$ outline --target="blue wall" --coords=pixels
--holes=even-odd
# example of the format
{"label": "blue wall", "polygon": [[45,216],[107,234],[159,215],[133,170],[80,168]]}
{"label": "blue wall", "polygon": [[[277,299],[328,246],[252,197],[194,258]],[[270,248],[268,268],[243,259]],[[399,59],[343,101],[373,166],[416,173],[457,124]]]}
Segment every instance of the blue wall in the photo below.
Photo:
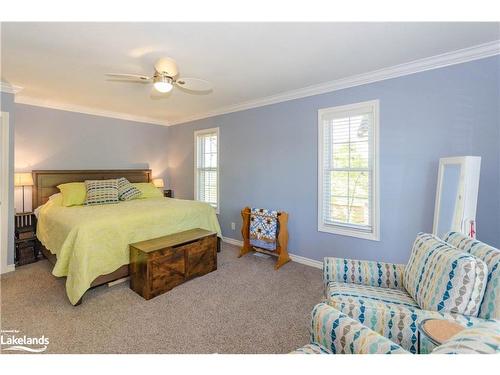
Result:
{"label": "blue wall", "polygon": [[[296,100],[214,117],[176,126],[169,128],[169,183],[178,198],[193,199],[193,130],[220,126],[220,174],[221,212],[219,217],[224,236],[240,239],[240,209],[246,205],[281,209],[290,212],[289,230],[290,234],[289,251],[294,254],[318,260],[325,256],[333,256],[401,262],[407,261],[416,232],[432,230],[438,161],[442,156],[477,155],[482,157],[482,165],[477,217],[478,239],[500,247],[500,118],[499,114],[500,60],[499,56]],[[317,110],[322,108],[364,101],[380,99],[380,187],[381,242],[377,242],[318,232],[317,227]],[[231,222],[236,222],[237,230],[231,230]]]}
{"label": "blue wall", "polygon": [[[29,171],[37,169],[108,169],[151,168],[154,177],[167,177],[167,160],[168,128],[160,125],[149,124],[91,115],[13,103],[10,110],[15,114],[15,122],[11,121],[11,133],[14,138],[15,127],[15,155],[12,159],[15,163],[15,171]],[[26,209],[31,209],[31,188],[26,190]],[[13,252],[12,247],[9,252],[9,263],[13,263]],[[16,198],[21,199],[21,190],[17,187]],[[14,146],[11,151],[14,155]]]}
{"label": "blue wall", "polygon": [[15,104],[15,165],[16,171],[30,171],[36,169],[106,169],[151,168],[155,177],[166,177],[167,159],[168,128],[164,126],[72,112],[39,107],[21,104]]}

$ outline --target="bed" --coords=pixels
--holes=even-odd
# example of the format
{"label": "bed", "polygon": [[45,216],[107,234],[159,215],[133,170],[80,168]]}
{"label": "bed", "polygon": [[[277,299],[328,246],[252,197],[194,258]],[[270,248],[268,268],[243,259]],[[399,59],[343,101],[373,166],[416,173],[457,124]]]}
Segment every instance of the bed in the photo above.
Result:
{"label": "bed", "polygon": [[91,170],[69,171],[33,171],[33,207],[38,209],[37,235],[43,255],[54,264],[52,274],[58,277],[66,277],[66,292],[70,301],[74,305],[81,303],[82,297],[89,288],[128,276],[129,244],[198,227],[216,232],[221,237],[220,227],[214,209],[206,203],[168,198],[157,198],[139,199],[108,205],[63,207],[61,196],[53,196],[58,192],[57,185],[68,182],[81,182],[92,179],[104,179],[124,177],[133,182],[151,182],[151,169],[135,169],[133,170]]}

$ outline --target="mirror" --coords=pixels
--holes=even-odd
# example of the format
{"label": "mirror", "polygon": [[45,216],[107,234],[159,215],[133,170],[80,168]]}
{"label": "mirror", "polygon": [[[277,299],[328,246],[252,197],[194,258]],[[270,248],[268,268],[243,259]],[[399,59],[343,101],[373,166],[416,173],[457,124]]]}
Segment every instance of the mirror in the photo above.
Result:
{"label": "mirror", "polygon": [[472,156],[464,156],[460,157],[442,158],[439,163],[438,178],[434,216],[433,233],[440,237],[444,234],[450,231],[457,231],[468,235],[474,237],[476,229],[475,222],[477,199],[479,180],[480,162],[481,158]]}
{"label": "mirror", "polygon": [[453,229],[456,225],[455,221],[458,216],[456,213],[459,209],[459,205],[460,201],[459,196],[459,189],[461,170],[461,164],[444,164],[442,170],[441,183],[441,187],[439,195],[438,218],[436,226],[435,233],[439,236]]}

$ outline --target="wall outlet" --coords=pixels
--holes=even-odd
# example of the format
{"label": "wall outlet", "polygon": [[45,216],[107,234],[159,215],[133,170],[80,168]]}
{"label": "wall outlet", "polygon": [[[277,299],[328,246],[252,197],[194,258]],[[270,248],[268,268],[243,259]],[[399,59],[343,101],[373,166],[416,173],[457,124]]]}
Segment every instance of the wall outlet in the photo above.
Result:
{"label": "wall outlet", "polygon": [[231,224],[231,229],[234,230],[235,230],[235,224],[233,221]]}

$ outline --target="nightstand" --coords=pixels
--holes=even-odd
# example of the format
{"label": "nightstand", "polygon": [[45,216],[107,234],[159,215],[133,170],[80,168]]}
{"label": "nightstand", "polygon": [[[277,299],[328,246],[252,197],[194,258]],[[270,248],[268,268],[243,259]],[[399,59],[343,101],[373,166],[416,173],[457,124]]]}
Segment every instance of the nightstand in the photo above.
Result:
{"label": "nightstand", "polygon": [[174,198],[173,197],[173,191],[170,189],[166,190],[163,191],[164,197]]}
{"label": "nightstand", "polygon": [[32,213],[19,213],[15,215],[15,256],[14,260],[16,266],[19,266],[35,262],[39,259],[39,250],[36,241],[36,216]]}

